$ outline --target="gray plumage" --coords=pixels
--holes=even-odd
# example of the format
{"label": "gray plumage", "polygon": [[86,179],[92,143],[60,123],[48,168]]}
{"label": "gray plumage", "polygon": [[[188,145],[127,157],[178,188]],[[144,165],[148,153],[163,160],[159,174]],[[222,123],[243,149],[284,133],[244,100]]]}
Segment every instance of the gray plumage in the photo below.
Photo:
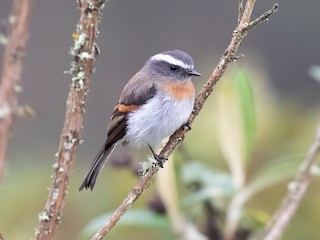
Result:
{"label": "gray plumage", "polygon": [[191,81],[191,76],[201,76],[194,69],[193,61],[189,54],[178,50],[171,50],[152,56],[145,64],[140,71],[133,76],[124,88],[120,98],[119,103],[116,107],[110,120],[108,128],[108,136],[106,141],[96,156],[79,189],[88,188],[93,189],[98,175],[117,144],[125,142],[134,147],[155,146],[160,143],[162,139],[174,133],[181,125],[186,123],[192,111],[194,102],[194,87]]}

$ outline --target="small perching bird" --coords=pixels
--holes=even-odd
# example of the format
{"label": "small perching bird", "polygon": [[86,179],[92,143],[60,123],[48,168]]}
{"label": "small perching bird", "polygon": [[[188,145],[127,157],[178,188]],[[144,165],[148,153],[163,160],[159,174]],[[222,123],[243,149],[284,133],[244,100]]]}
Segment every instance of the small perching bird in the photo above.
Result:
{"label": "small perching bird", "polygon": [[108,130],[107,139],[95,158],[79,189],[88,188],[93,189],[98,175],[107,160],[116,146],[120,143],[125,144],[129,143],[132,147],[139,148],[148,146],[159,166],[162,167],[162,159],[152,149],[164,139],[172,134],[184,124],[188,124],[188,119],[193,109],[195,96],[195,91],[194,86],[191,80],[192,76],[201,76],[201,74],[194,70],[194,65],[193,60],[189,54],[179,50],[170,50],[152,56],[145,64],[140,71],[133,76],[126,85],[123,90],[118,103],[115,108],[109,123]]}

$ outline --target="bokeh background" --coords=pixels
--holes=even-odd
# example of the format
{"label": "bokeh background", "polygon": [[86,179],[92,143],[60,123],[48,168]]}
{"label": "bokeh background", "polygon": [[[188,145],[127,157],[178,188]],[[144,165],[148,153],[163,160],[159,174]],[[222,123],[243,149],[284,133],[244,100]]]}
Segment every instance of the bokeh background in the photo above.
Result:
{"label": "bokeh background", "polygon": [[[224,0],[210,1],[171,0],[153,1],[142,0],[132,1],[118,1],[110,0],[104,10],[98,41],[101,52],[96,61],[96,70],[91,79],[82,134],[84,142],[79,149],[72,176],[62,222],[56,239],[84,239],[82,232],[89,222],[101,214],[107,213],[116,208],[137,180],[131,169],[115,169],[108,165],[103,171],[93,192],[87,191],[78,193],[78,187],[94,156],[106,137],[107,123],[123,87],[131,76],[140,68],[149,56],[165,50],[177,48],[189,52],[194,59],[197,70],[202,73],[202,78],[194,80],[198,91],[208,78],[230,40],[237,21],[237,1]],[[38,213],[43,209],[51,181],[52,168],[64,119],[65,105],[71,77],[62,73],[70,67],[71,57],[67,52],[73,43],[72,36],[79,18],[76,1],[45,0],[35,2],[31,17],[29,37],[21,82],[24,91],[19,95],[19,103],[30,105],[36,113],[35,119],[18,119],[12,132],[4,177],[0,192],[0,232],[8,239],[31,239],[38,222]],[[263,165],[274,159],[296,155],[303,156],[314,137],[314,130],[319,118],[320,84],[309,76],[308,72],[311,65],[320,65],[319,42],[320,2],[316,0],[302,1],[295,0],[285,1],[279,0],[280,10],[267,21],[251,31],[239,49],[246,57],[235,63],[221,82],[231,81],[237,70],[242,69],[248,76],[253,91],[257,124],[250,165],[246,166],[248,179]],[[203,162],[212,168],[229,172],[225,157],[219,146],[218,120],[224,112],[217,106],[220,83],[195,123],[183,146],[189,161]],[[320,221],[319,192],[319,178],[315,176],[298,212],[282,239],[319,239],[320,231],[317,226]],[[259,193],[246,204],[248,208],[263,212],[267,218],[277,207],[287,189],[287,180]],[[123,226],[116,227],[110,235],[111,239],[163,239],[174,239],[171,230],[134,226]],[[3,33],[11,7],[11,0],[1,0],[0,5],[0,17]],[[135,203],[135,208],[145,209],[157,188],[155,184]],[[256,5],[253,16],[257,17],[272,6],[275,1],[259,0]],[[128,149],[120,148],[114,154],[115,158],[123,159],[133,152]],[[188,190],[181,182],[178,172],[176,176],[179,186],[186,189],[179,189],[179,200],[187,195]],[[183,166],[184,161],[180,159],[177,166]],[[134,152],[133,158],[140,158],[138,153]],[[0,46],[0,56],[4,53]]]}

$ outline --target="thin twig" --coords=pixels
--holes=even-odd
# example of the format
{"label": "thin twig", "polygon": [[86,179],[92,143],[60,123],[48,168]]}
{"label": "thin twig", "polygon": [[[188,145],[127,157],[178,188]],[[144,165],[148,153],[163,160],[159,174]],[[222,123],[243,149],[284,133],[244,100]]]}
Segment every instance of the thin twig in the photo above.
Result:
{"label": "thin twig", "polygon": [[242,18],[243,12],[243,8],[244,4],[243,6],[243,0],[238,0],[238,24],[239,24]]}
{"label": "thin twig", "polygon": [[271,9],[263,14],[259,17],[251,22],[249,24],[247,28],[249,29],[254,27],[259,24],[265,21],[268,21],[270,16],[277,11],[279,6],[278,3],[275,3]]}
{"label": "thin twig", "polygon": [[81,142],[80,135],[85,107],[85,102],[89,85],[89,77],[93,70],[96,49],[95,45],[98,23],[101,16],[101,12],[105,1],[97,0],[80,0],[79,3],[81,13],[79,22],[76,31],[73,35],[74,41],[74,45],[71,50],[73,59],[69,73],[72,75],[72,81],[66,105],[66,113],[64,125],[60,139],[59,149],[57,155],[57,160],[53,167],[55,168],[52,184],[44,210],[39,215],[39,224],[36,234],[36,240],[46,240],[53,239],[55,231],[61,219],[63,207],[69,183],[69,178],[71,174],[74,161],[79,143]]}
{"label": "thin twig", "polygon": [[296,177],[295,180],[288,185],[288,192],[277,211],[276,211],[268,225],[266,227],[262,235],[259,239],[268,240],[272,240],[279,239],[287,227],[290,221],[297,210],[302,199],[308,187],[310,180],[312,176],[312,167],[315,166],[318,154],[320,153],[320,125],[319,123],[316,133],[315,141],[310,147],[306,157],[302,163],[299,172]]}
{"label": "thin twig", "polygon": [[0,182],[1,182],[3,175],[7,150],[9,134],[14,122],[16,115],[15,113],[18,107],[17,94],[21,88],[19,84],[22,68],[22,61],[25,54],[25,50],[28,32],[29,21],[33,0],[13,0],[12,11],[9,17],[9,34],[6,43],[3,59],[3,64],[0,89]]}
{"label": "thin twig", "polygon": [[[206,100],[212,92],[214,87],[221,77],[229,64],[235,60],[235,54],[244,38],[249,30],[247,27],[249,23],[251,15],[255,2],[255,0],[248,0],[245,7],[242,19],[234,32],[231,41],[209,79],[205,84],[196,98],[193,112],[189,118],[189,122],[192,123],[202,108]],[[153,177],[159,169],[152,169],[143,176],[140,179],[130,192],[128,195],[104,226],[92,237],[92,240],[99,240],[108,234],[113,227],[133,204],[134,202],[150,184]],[[160,153],[160,157],[168,158],[168,157],[179,144],[183,141],[188,130],[190,129],[187,128],[182,127],[172,135],[169,140]]]}

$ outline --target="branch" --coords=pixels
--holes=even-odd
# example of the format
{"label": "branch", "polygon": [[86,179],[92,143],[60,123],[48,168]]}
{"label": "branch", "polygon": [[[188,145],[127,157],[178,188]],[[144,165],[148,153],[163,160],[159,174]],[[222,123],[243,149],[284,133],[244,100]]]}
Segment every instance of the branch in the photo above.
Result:
{"label": "branch", "polygon": [[243,0],[238,0],[238,24],[239,24],[242,18],[243,12]]}
{"label": "branch", "polygon": [[25,54],[26,41],[27,39],[30,14],[33,0],[14,0],[11,13],[9,17],[9,35],[6,41],[6,46],[3,58],[3,66],[1,78],[0,93],[0,181],[2,180],[6,156],[9,134],[15,120],[17,108],[17,93],[21,90],[18,84],[21,78],[22,66],[22,61]]}
{"label": "branch", "polygon": [[64,125],[60,139],[59,149],[57,155],[57,160],[53,167],[54,167],[53,181],[44,210],[39,215],[39,225],[36,234],[36,240],[53,239],[55,231],[61,219],[63,207],[69,183],[69,178],[71,174],[74,161],[79,143],[81,143],[80,135],[85,109],[85,102],[89,86],[89,77],[93,70],[96,51],[96,37],[98,30],[98,23],[101,16],[101,12],[104,5],[105,0],[78,0],[81,13],[79,22],[77,25],[76,33],[73,34],[74,41],[74,45],[71,49],[71,53],[73,59],[69,73],[72,75],[72,81],[66,105],[66,113]]}
{"label": "branch", "polygon": [[[243,39],[251,28],[246,27],[250,24],[250,20],[255,1],[256,0],[248,0],[244,9],[242,18],[235,31],[231,40],[231,41],[209,79],[205,84],[196,98],[194,108],[189,120],[190,123],[192,123],[202,108],[205,102],[213,90],[214,87],[221,77],[230,63],[235,61],[237,57],[235,55]],[[108,234],[113,227],[139,197],[142,193],[150,184],[153,177],[157,172],[159,168],[153,168],[140,178],[140,179],[130,192],[128,195],[104,226],[93,236],[92,240],[99,240]],[[187,128],[182,127],[172,135],[169,140],[160,153],[160,157],[168,158],[175,148],[183,141],[188,130],[190,130]],[[276,13],[277,8],[272,11]]]}
{"label": "branch", "polygon": [[278,10],[279,5],[276,2],[271,9],[266,12],[256,19],[249,23],[248,27],[246,28],[250,29],[265,21],[268,21],[270,16]]}
{"label": "branch", "polygon": [[310,147],[306,157],[302,163],[299,171],[294,181],[290,183],[288,188],[288,192],[277,211],[276,211],[268,225],[266,227],[260,239],[267,240],[272,240],[280,238],[293,216],[297,210],[302,199],[308,187],[310,180],[312,176],[312,167],[316,164],[317,156],[320,151],[320,123],[317,130],[316,137],[314,142]]}

